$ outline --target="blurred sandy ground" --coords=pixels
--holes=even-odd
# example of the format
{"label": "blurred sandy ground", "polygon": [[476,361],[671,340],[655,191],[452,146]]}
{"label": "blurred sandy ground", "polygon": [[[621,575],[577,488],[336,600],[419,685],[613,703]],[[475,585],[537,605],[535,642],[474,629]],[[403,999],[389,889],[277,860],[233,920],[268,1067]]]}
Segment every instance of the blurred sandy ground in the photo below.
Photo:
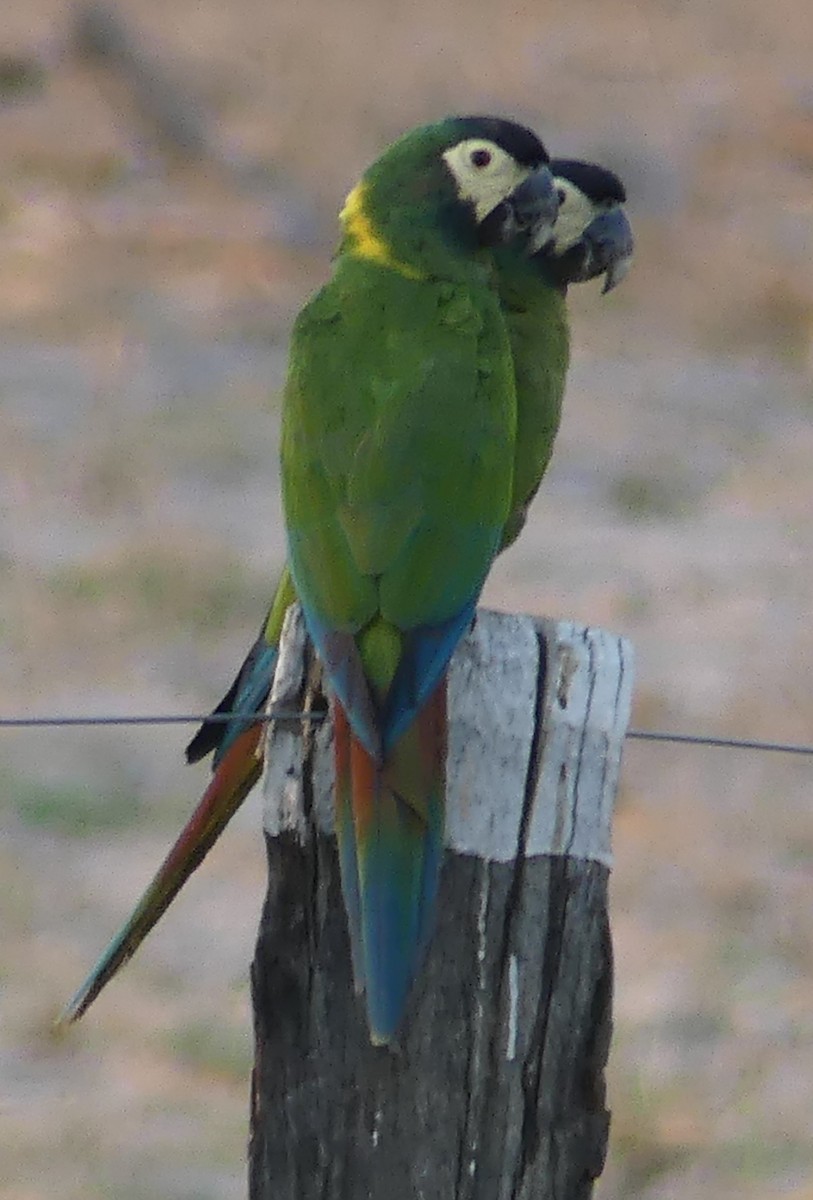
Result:
{"label": "blurred sandy ground", "polygon": [[[0,702],[5,712],[140,712],[206,708],[218,698],[253,634],[283,552],[276,479],[277,400],[292,313],[326,273],[335,209],[365,163],[406,126],[452,111],[495,111],[527,119],[557,153],[595,155],[625,175],[639,246],[632,276],[609,300],[588,286],[572,295],[575,353],[565,423],[553,466],[522,541],[496,568],[486,598],[492,605],[600,622],[629,635],[639,651],[635,724],[813,741],[811,585],[813,298],[813,14],[805,0],[611,0],[508,6],[453,1],[123,0],[119,9],[204,122],[204,159],[172,152],[139,117],[120,74],[79,59],[72,48],[73,11],[56,0],[31,0],[0,15]],[[265,878],[255,800],[140,954],[70,1038],[51,1041],[48,1023],[130,906],[206,779],[181,765],[184,729],[2,734],[0,1145],[1,1200],[228,1199],[242,1197],[251,1045],[247,971]],[[607,1198],[813,1198],[813,763],[783,758],[630,744],[626,755],[612,896],[618,979],[611,1085],[612,1155],[599,1192]]]}

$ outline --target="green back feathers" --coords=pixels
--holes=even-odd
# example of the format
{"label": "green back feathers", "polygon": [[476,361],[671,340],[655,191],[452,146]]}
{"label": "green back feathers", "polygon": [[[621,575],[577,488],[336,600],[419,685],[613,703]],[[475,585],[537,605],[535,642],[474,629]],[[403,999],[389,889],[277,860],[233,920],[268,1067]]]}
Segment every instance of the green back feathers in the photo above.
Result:
{"label": "green back feathers", "polygon": [[442,620],[454,613],[482,584],[510,508],[516,428],[516,404],[508,337],[495,292],[484,282],[478,286],[417,282],[353,255],[339,260],[333,279],[302,313],[295,328],[283,424],[283,485],[293,572],[297,587],[334,628],[356,632],[378,613],[401,628]]}

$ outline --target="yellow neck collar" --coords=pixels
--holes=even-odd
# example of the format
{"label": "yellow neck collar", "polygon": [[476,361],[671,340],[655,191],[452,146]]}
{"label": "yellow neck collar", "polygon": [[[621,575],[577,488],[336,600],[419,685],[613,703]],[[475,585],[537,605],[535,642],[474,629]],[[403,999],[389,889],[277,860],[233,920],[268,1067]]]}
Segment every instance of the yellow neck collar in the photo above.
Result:
{"label": "yellow neck collar", "polygon": [[349,242],[351,252],[364,259],[397,272],[406,278],[416,280],[425,278],[422,272],[397,258],[393,253],[391,247],[375,228],[365,208],[366,188],[364,183],[359,183],[350,192],[341,211],[339,218]]}

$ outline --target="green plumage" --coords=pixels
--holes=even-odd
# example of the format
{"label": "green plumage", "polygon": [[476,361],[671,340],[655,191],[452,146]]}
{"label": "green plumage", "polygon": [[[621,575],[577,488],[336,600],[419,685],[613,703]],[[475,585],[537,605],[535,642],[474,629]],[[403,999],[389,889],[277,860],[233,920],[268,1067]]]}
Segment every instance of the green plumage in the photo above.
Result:
{"label": "green plumage", "polygon": [[518,253],[517,248],[501,248],[497,253],[497,286],[510,340],[517,404],[517,432],[510,513],[502,534],[500,550],[512,544],[524,526],[528,507],[538,488],[549,462],[560,421],[569,357],[569,326],[564,292],[550,283],[539,261]]}
{"label": "green plumage", "polygon": [[340,261],[333,279],[301,315],[295,329],[283,424],[283,489],[296,588],[333,628],[356,633],[378,616],[402,630],[448,619],[480,589],[510,508],[516,435],[516,401],[508,336],[496,296],[482,269],[466,282],[416,280],[350,256]]}
{"label": "green plumage", "polygon": [[[229,723],[206,722],[187,749],[191,762],[214,749],[215,773],[202,801],[130,920],[65,1013],[76,1017],[136,947],[243,800],[262,767],[261,725],[251,719],[268,697],[285,609],[298,597],[333,696],[337,835],[357,982],[365,990],[372,1039],[387,1043],[399,1027],[410,986],[430,934],[443,842],[447,724],[445,670],[455,646],[467,628],[493,557],[516,538],[548,462],[559,421],[569,349],[563,289],[523,248],[524,235],[549,223],[554,190],[542,145],[529,130],[494,118],[456,118],[408,135],[388,150],[352,192],[343,213],[344,231],[332,279],[300,314],[294,329],[283,416],[282,471],[290,557],[267,621],[217,713],[239,712]],[[589,277],[580,258],[576,278]]]}
{"label": "green plumage", "polygon": [[[350,195],[343,214],[345,230],[332,278],[295,322],[284,401],[281,458],[290,570],[333,700],[338,834],[343,888],[359,985],[365,991],[372,1040],[387,1043],[395,1033],[430,930],[442,851],[446,755],[446,667],[466,628],[511,514],[516,489],[517,399],[511,341],[495,278],[494,254],[483,245],[483,223],[489,218],[501,236],[513,193],[531,172],[486,137],[478,123],[449,122],[409,135],[389,150]],[[544,150],[532,140],[536,164],[544,161]],[[543,196],[546,185],[541,177],[530,194]]]}

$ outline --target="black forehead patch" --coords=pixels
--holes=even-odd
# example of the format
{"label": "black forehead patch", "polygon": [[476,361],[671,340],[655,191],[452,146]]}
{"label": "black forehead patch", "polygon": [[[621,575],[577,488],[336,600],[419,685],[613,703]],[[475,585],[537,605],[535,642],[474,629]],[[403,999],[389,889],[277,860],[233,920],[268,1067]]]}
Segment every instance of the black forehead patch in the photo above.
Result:
{"label": "black forehead patch", "polygon": [[521,165],[533,168],[545,164],[549,161],[549,156],[544,145],[534,132],[528,128],[506,119],[495,117],[466,116],[455,119],[455,126],[460,134],[460,140],[471,138],[482,138],[493,142],[510,155]]}
{"label": "black forehead patch", "polygon": [[593,202],[611,201],[622,202],[626,201],[626,193],[623,183],[613,172],[596,164],[579,160],[555,159],[550,162],[551,173],[555,176],[563,177],[578,188]]}

